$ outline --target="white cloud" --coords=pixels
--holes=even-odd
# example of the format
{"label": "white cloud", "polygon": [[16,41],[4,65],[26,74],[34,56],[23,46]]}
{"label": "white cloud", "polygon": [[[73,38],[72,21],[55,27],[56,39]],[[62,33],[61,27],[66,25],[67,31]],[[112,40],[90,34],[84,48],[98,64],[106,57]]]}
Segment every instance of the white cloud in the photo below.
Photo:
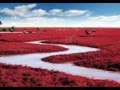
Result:
{"label": "white cloud", "polygon": [[89,13],[88,12],[87,10],[70,10],[64,11],[61,9],[54,9],[50,10],[47,12],[46,10],[40,9],[32,9],[38,5],[36,4],[27,4],[25,5],[17,6],[13,9],[6,8],[2,9],[0,9],[0,13],[1,13],[15,17],[20,17],[25,18],[29,17],[27,18],[32,17],[36,17],[37,16],[38,17],[46,15],[50,16],[54,15],[55,16],[77,16],[85,14]]}
{"label": "white cloud", "polygon": [[89,17],[84,21],[80,22],[80,25],[90,27],[120,27],[120,15],[114,15],[110,16],[101,16],[93,17]]}
{"label": "white cloud", "polygon": [[35,16],[42,16],[48,13],[46,11],[41,9],[36,9],[38,10],[33,10],[32,12],[34,17]]}
{"label": "white cloud", "polygon": [[[67,19],[63,18],[57,18],[53,17],[55,18],[43,17],[31,17],[23,19],[17,18],[9,18],[4,21],[3,25],[0,26],[18,26],[29,27],[33,26],[31,27],[40,27],[38,26],[43,27],[120,27],[120,15],[115,15],[117,16],[105,16],[89,17],[85,18],[87,19],[81,20],[81,18],[77,19],[79,20],[70,19],[72,18]],[[109,20],[110,18],[110,22]]]}
{"label": "white cloud", "polygon": [[[56,26],[54,27],[64,26],[65,23],[67,23],[66,20],[65,20],[61,18],[55,18],[41,17],[32,17],[24,19],[14,18],[9,18],[9,20],[7,21],[5,20],[3,24],[2,26],[1,24],[1,28],[3,26],[7,26],[7,27],[11,26],[15,26],[22,27],[20,26],[25,27],[32,27],[30,26],[35,27],[40,27],[38,26],[43,27],[52,27]],[[11,21],[12,19],[12,23]]]}
{"label": "white cloud", "polygon": [[23,5],[15,7],[16,8],[12,11],[21,11],[19,12],[23,11],[21,12],[26,12],[31,9],[37,6],[37,4],[26,4],[28,5]]}
{"label": "white cloud", "polygon": [[88,12],[87,10],[67,10],[69,11],[65,11],[64,14],[66,16],[77,16],[82,15]]}
{"label": "white cloud", "polygon": [[33,17],[46,15],[48,13],[46,11],[41,9],[37,9],[31,10],[33,8],[37,6],[37,4],[26,4],[28,5],[24,5],[18,6],[13,9],[5,8],[0,10],[0,13],[6,14],[11,16],[14,17],[19,17],[26,18]]}
{"label": "white cloud", "polygon": [[91,20],[100,21],[105,21],[107,22],[110,21],[108,22],[113,21],[111,22],[115,21],[119,21],[120,19],[120,15],[114,15],[110,16],[102,16],[92,17],[88,18]]}
{"label": "white cloud", "polygon": [[49,11],[49,15],[63,16],[79,16],[85,14],[89,13],[88,12],[87,10],[70,10],[64,11],[60,9],[53,9]]}
{"label": "white cloud", "polygon": [[30,9],[34,8],[35,6],[36,8],[36,4],[27,4],[29,5],[24,5],[18,6],[13,9],[5,8],[0,10],[0,13],[6,14],[12,16],[19,16],[23,17],[27,14],[29,13]]}
{"label": "white cloud", "polygon": [[61,14],[63,10],[59,9],[53,9],[49,11],[49,14],[52,15],[57,15]]}
{"label": "white cloud", "polygon": [[[8,8],[0,9],[0,13],[6,14],[10,16],[11,17],[6,17],[2,26],[15,26],[32,27],[30,26],[35,27],[39,26],[42,27],[120,27],[120,15],[104,16],[105,15],[99,16],[92,16],[90,11],[86,10],[68,10],[64,11],[61,9],[53,9],[48,11],[38,8],[40,9],[35,9],[33,8],[37,6],[37,4],[28,4],[24,5],[18,6],[13,9]],[[80,17],[76,19],[74,19],[74,16],[79,16],[83,15],[85,16],[83,20],[83,17]],[[53,17],[48,17],[50,16],[55,16]],[[61,16],[63,17],[58,17]],[[66,18],[67,17],[69,18]]]}

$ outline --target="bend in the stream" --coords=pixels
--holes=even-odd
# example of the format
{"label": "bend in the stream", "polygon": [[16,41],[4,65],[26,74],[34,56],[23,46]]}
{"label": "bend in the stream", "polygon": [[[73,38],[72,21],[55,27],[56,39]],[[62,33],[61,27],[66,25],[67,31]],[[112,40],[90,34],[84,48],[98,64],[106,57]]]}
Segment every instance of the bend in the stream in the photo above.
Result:
{"label": "bend in the stream", "polygon": [[[28,54],[20,55],[6,56],[0,57],[0,62],[3,63],[11,64],[24,65],[30,66],[34,68],[39,68],[51,70],[55,70],[70,74],[75,75],[82,76],[94,79],[106,79],[113,80],[120,83],[120,73],[116,72],[107,71],[103,70],[96,69],[83,67],[79,66],[76,66],[70,63],[58,64],[46,62],[42,61],[42,57],[43,58],[55,55],[66,54],[78,53],[92,51],[96,51],[100,49],[87,47],[82,46],[72,45],[55,44],[48,44],[50,45],[54,45],[61,46],[65,48],[68,48],[68,50],[64,51],[56,52],[44,53]],[[45,43],[40,43],[40,41],[35,41],[31,42],[27,42],[27,43],[36,44],[43,44]]]}

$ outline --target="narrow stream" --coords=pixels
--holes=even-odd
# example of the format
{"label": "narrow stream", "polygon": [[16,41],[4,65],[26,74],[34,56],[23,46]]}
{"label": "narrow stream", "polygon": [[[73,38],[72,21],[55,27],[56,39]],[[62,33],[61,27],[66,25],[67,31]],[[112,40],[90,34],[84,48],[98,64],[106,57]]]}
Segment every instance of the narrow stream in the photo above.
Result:
{"label": "narrow stream", "polygon": [[0,62],[3,63],[10,64],[15,65],[13,64],[18,65],[29,66],[33,68],[40,68],[50,70],[54,70],[63,72],[69,74],[75,75],[82,76],[94,79],[107,79],[115,81],[120,83],[120,73],[118,72],[107,71],[98,69],[82,67],[80,66],[76,66],[71,63],[67,63],[59,64],[46,62],[42,61],[42,58],[48,57],[50,56],[64,54],[62,55],[68,54],[84,52],[87,52],[96,51],[100,49],[88,47],[83,46],[71,45],[55,44],[44,43],[40,43],[43,41],[33,41],[31,42],[26,42],[32,44],[36,44],[53,45],[60,46],[66,48],[68,48],[68,50],[64,51],[54,52],[46,53],[42,53],[26,54],[20,55],[4,56],[0,57]]}

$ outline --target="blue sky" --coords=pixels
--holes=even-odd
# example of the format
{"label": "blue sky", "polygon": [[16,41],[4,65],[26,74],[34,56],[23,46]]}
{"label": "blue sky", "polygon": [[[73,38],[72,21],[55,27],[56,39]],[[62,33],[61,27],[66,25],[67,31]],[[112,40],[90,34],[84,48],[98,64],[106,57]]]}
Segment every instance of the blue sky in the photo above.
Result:
{"label": "blue sky", "polygon": [[20,26],[50,26],[48,27],[57,26],[64,26],[81,27],[92,27],[96,26],[97,27],[101,26],[106,27],[112,26],[113,27],[119,27],[120,23],[120,3],[0,3],[0,20],[5,23],[3,23],[3,26],[9,26],[13,25]]}

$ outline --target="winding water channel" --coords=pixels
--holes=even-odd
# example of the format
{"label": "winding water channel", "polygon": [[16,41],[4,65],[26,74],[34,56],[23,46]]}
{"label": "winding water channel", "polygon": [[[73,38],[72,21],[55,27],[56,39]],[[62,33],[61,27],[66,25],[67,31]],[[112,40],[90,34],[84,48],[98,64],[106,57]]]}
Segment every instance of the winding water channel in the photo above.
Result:
{"label": "winding water channel", "polygon": [[63,55],[67,54],[78,53],[88,52],[100,50],[96,48],[82,46],[72,45],[56,44],[42,43],[42,39],[41,41],[36,41],[28,42],[26,43],[34,44],[38,44],[53,45],[60,46],[65,48],[69,48],[67,49],[69,50],[56,52],[44,53],[38,53],[30,54],[16,55],[4,56],[0,57],[0,63],[4,63],[8,64],[17,65],[29,66],[33,68],[39,68],[43,69],[52,70],[63,72],[69,74],[75,75],[82,76],[94,79],[107,79],[115,81],[120,83],[120,73],[118,72],[107,71],[98,69],[84,67],[82,66],[76,66],[71,63],[65,63],[59,64],[53,63],[42,61],[42,58],[48,57],[50,56],[63,54]]}

